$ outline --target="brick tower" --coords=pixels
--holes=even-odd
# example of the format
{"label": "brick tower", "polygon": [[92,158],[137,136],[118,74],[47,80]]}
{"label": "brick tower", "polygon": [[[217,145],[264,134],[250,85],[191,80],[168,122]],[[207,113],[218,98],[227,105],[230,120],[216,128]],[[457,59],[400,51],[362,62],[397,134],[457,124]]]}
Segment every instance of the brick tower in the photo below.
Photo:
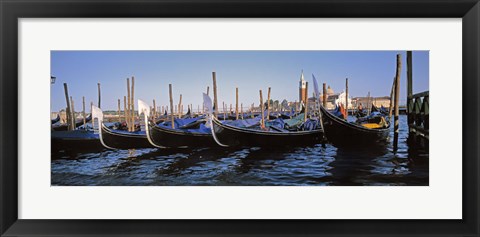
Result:
{"label": "brick tower", "polygon": [[300,103],[303,102],[305,103],[307,101],[306,86],[306,82],[304,78],[303,69],[302,71],[299,83],[299,99]]}

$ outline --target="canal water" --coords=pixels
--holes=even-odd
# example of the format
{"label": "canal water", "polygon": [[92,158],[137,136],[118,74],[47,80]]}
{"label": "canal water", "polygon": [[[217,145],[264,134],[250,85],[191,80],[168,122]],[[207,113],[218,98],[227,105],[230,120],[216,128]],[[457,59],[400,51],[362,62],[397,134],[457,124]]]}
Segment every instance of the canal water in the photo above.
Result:
{"label": "canal water", "polygon": [[340,149],[328,144],[294,148],[272,149],[254,147],[233,149],[216,148],[190,149],[166,149],[108,150],[98,153],[69,153],[61,151],[52,154],[51,173],[51,185],[56,186],[192,186],[291,186],[295,185],[338,186],[386,186],[393,185],[424,186],[429,185],[429,156],[427,151],[407,146],[408,128],[405,115],[400,115],[400,133],[398,150],[394,154],[392,144],[384,148]]}

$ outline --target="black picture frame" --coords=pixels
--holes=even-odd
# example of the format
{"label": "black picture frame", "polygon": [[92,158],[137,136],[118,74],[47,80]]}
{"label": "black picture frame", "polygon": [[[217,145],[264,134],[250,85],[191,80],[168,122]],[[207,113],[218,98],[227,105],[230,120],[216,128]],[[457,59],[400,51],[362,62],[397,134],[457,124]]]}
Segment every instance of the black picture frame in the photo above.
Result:
{"label": "black picture frame", "polygon": [[[163,236],[210,235],[225,236],[231,235],[242,236],[291,235],[330,236],[479,236],[479,200],[478,124],[479,79],[480,5],[477,0],[369,0],[365,1],[339,0],[261,0],[257,1],[225,0],[146,0],[142,1],[128,0],[117,1],[71,0],[60,1],[56,0],[0,0],[1,27],[0,134],[0,173],[0,236],[75,236],[92,235]],[[18,18],[72,18],[74,17],[122,18],[127,17],[268,17],[282,18],[301,17],[315,18],[320,17],[376,17],[462,18],[463,102],[463,125],[462,129],[463,135],[463,184],[463,220],[457,220],[32,220],[18,219],[18,146],[17,142],[18,84]]]}

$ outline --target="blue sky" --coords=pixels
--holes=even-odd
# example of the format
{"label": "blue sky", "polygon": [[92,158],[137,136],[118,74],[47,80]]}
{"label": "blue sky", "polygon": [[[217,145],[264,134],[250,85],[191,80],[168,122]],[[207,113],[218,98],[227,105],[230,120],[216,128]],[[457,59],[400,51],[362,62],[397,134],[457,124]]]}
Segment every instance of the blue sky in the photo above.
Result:
{"label": "blue sky", "polygon": [[[345,78],[349,78],[349,93],[352,97],[365,96],[370,90],[371,96],[389,96],[396,68],[396,53],[402,54],[401,89],[400,99],[403,105],[406,100],[406,51],[400,51],[51,51],[51,74],[57,78],[56,83],[51,86],[52,110],[57,111],[66,107],[63,86],[64,81],[68,84],[70,95],[74,98],[76,111],[81,110],[81,100],[84,95],[88,106],[92,102],[97,103],[97,83],[101,82],[102,96],[102,110],[117,110],[117,99],[121,99],[121,104],[123,109],[123,96],[127,94],[126,78],[135,77],[135,98],[144,100],[151,105],[154,98],[158,106],[169,105],[168,84],[173,85],[174,104],[178,104],[180,93],[185,109],[187,104],[192,104],[195,109],[202,103],[202,94],[209,85],[212,97],[212,71],[216,71],[219,103],[225,102],[228,106],[235,103],[235,88],[239,87],[239,99],[245,107],[259,103],[259,92],[261,88],[266,101],[268,87],[272,87],[272,99],[293,101],[298,100],[298,84],[302,69],[309,84],[309,95],[313,93],[312,73],[317,79],[320,86],[325,82],[336,92],[344,91],[345,87]],[[413,51],[413,93],[429,90],[429,51]]]}

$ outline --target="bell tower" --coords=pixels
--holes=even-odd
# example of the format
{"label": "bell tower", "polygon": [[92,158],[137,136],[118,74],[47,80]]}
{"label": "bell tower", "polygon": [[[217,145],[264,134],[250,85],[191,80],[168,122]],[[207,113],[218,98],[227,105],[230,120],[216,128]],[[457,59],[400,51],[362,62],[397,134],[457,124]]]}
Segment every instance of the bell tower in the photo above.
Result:
{"label": "bell tower", "polygon": [[302,71],[299,83],[299,100],[301,104],[302,101],[305,102],[307,101],[306,86],[306,82],[304,78],[303,69]]}

